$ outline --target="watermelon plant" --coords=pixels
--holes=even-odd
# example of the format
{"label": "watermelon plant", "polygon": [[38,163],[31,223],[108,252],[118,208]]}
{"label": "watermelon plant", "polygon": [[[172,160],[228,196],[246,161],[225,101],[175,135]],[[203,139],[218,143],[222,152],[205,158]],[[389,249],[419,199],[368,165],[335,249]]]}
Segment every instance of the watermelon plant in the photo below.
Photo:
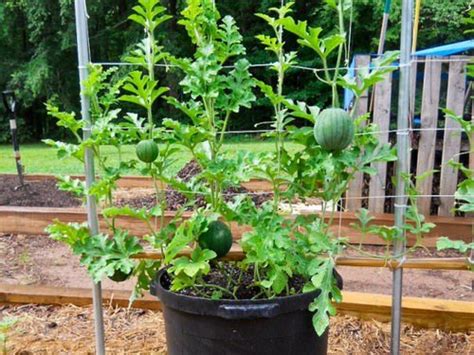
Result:
{"label": "watermelon plant", "polygon": [[[222,151],[225,135],[232,117],[244,108],[250,108],[255,98],[253,91],[255,81],[249,71],[250,64],[244,57],[246,50],[242,43],[242,37],[232,16],[221,17],[214,1],[209,0],[193,1],[189,0],[182,13],[183,17],[179,22],[186,30],[196,49],[194,58],[182,58],[170,57],[170,61],[185,75],[180,84],[186,97],[186,101],[181,101],[174,97],[167,97],[167,102],[184,113],[190,119],[189,123],[168,119],[163,120],[163,125],[171,131],[177,145],[188,151],[199,165],[202,172],[197,174],[186,186],[180,187],[194,196],[202,196],[207,202],[207,206],[194,212],[198,218],[191,219],[196,225],[186,225],[196,233],[187,233],[181,238],[175,237],[164,251],[166,255],[165,261],[173,266],[169,269],[173,276],[172,290],[178,291],[204,282],[203,277],[210,271],[209,260],[227,255],[232,245],[232,234],[227,224],[231,221],[226,214],[225,190],[239,185],[242,180],[250,178],[246,163],[249,155],[243,152],[238,153],[236,158]],[[201,264],[206,266],[199,269],[195,269],[195,263],[188,263],[185,256],[173,260],[171,256],[175,255],[193,242],[198,253],[191,256],[191,262],[198,254],[200,259],[205,254],[206,260],[199,259]],[[230,64],[232,68],[226,68]]]}
{"label": "watermelon plant", "polygon": [[[143,250],[147,243],[156,249],[163,249],[180,218],[182,211],[178,211],[172,221],[165,225],[164,214],[167,202],[165,197],[164,182],[170,180],[169,171],[177,151],[173,146],[172,137],[162,128],[158,128],[153,119],[153,108],[157,101],[168,89],[160,86],[155,76],[155,65],[165,60],[169,56],[156,41],[155,34],[159,26],[170,18],[158,1],[140,0],[129,18],[144,27],[145,38],[125,56],[125,60],[135,69],[123,76],[115,67],[105,71],[101,66],[90,66],[88,78],[84,84],[85,94],[91,102],[90,114],[92,121],[91,137],[84,140],[80,134],[84,127],[84,121],[76,119],[75,114],[62,112],[52,102],[47,105],[48,113],[58,119],[57,125],[69,129],[75,139],[75,143],[45,140],[46,143],[56,148],[59,158],[72,157],[83,161],[85,147],[92,148],[97,166],[97,179],[90,189],[86,190],[84,182],[70,177],[58,177],[60,188],[83,198],[89,193],[96,198],[107,227],[100,235],[91,235],[87,227],[81,224],[65,224],[58,221],[47,228],[53,239],[61,241],[70,246],[74,254],[79,255],[82,264],[86,266],[93,280],[97,282],[106,276],[119,283],[132,276],[136,276],[137,284],[132,299],[140,295],[146,289],[160,262],[144,260],[138,261],[132,258]],[[156,193],[156,206],[151,209],[139,209],[128,206],[116,206],[114,196],[118,179],[137,168],[142,175],[151,177]],[[124,216],[141,220],[149,229],[148,235],[141,240],[118,226],[116,219]],[[121,151],[124,145],[135,145],[137,158],[125,159]],[[117,150],[118,162],[112,162],[102,153],[105,145]],[[137,106],[137,112],[123,112],[122,101]]]}
{"label": "watermelon plant", "polygon": [[[273,132],[266,135],[275,140],[275,152],[235,154],[236,158],[226,157],[219,151],[229,115],[233,110],[229,99],[222,100],[220,107],[218,98],[226,98],[232,91],[219,82],[228,82],[223,75],[220,79],[219,44],[225,33],[220,34],[217,21],[221,18],[213,1],[189,1],[182,22],[197,47],[195,60],[173,60],[187,75],[181,83],[185,93],[192,95],[188,104],[179,103],[173,97],[167,101],[184,111],[191,119],[193,126],[167,120],[163,123],[175,132],[178,141],[189,149],[204,171],[196,177],[195,188],[208,196],[208,211],[196,211],[197,232],[188,234],[187,238],[175,238],[168,246],[166,252],[170,265],[170,290],[177,293],[183,292],[211,298],[239,298],[240,294],[248,292],[251,298],[266,299],[318,291],[317,296],[308,308],[314,313],[313,323],[316,333],[322,336],[329,323],[329,315],[334,313],[333,300],[339,301],[341,296],[334,273],[335,258],[340,252],[345,242],[331,231],[338,204],[345,193],[349,183],[357,172],[375,174],[372,163],[395,160],[395,152],[388,144],[382,145],[377,141],[376,127],[368,122],[368,116],[354,117],[355,109],[349,114],[337,107],[340,88],[351,88],[358,98],[394,68],[387,67],[398,57],[395,52],[375,61],[373,71],[362,71],[357,80],[342,76],[338,69],[330,76],[328,67],[332,52],[336,53],[336,65],[340,66],[345,44],[345,33],[319,38],[321,28],[308,28],[306,22],[297,22],[290,17],[292,2],[280,8],[270,8],[270,14],[257,14],[271,27],[272,35],[261,35],[257,37],[267,50],[275,54],[276,61],[270,68],[278,74],[275,88],[259,80],[254,82],[274,106]],[[331,107],[325,110],[286,98],[284,91],[284,78],[297,62],[297,52],[285,52],[284,29],[297,35],[299,44],[309,45],[321,57],[328,75],[324,81],[330,85],[334,94]],[[198,242],[195,250],[214,247],[201,236],[218,239],[221,231],[213,231],[215,216],[250,227],[250,231],[244,234],[240,243],[245,255],[242,261],[229,267],[227,262],[212,260],[221,255],[214,250],[215,254],[198,252],[190,257],[170,258],[191,243]],[[249,196],[241,195],[226,203],[221,196],[224,187],[243,181],[251,177],[268,180],[273,188],[274,198],[258,207]],[[297,199],[304,200],[316,197],[322,201],[322,213],[295,217],[280,212],[280,203]],[[214,270],[222,274],[222,279],[228,279],[225,292],[215,290],[223,285],[207,282]],[[237,268],[241,275],[251,273],[253,277],[249,285],[239,283],[240,277],[233,277],[232,268]],[[252,81],[246,73],[238,86],[251,96]],[[298,143],[302,148],[292,155],[284,145],[288,140]],[[230,74],[237,75],[240,67],[248,69],[239,58]],[[224,130],[215,131],[212,118],[223,118],[224,122],[219,126]],[[214,221],[202,230],[202,218],[209,220],[210,215]],[[234,23],[224,17],[223,22],[229,22],[224,28],[233,29]],[[342,19],[344,10],[336,5],[336,12]],[[301,287],[294,287],[295,279],[302,280]],[[219,114],[214,113],[216,107],[224,111]],[[245,52],[239,44],[239,53]],[[227,36],[237,39],[239,35]],[[202,187],[204,181],[209,189]]]}
{"label": "watermelon plant", "polygon": [[[84,121],[76,119],[74,113],[61,112],[57,107],[50,103],[47,105],[48,113],[58,119],[58,125],[68,128],[76,139],[76,143],[57,142],[48,140],[44,142],[56,148],[60,158],[73,157],[82,161],[85,147],[91,148],[94,153],[99,179],[87,190],[83,181],[69,177],[58,177],[60,189],[71,192],[84,200],[87,194],[93,195],[103,209],[109,232],[97,235],[90,235],[87,225],[74,223],[66,224],[58,221],[48,227],[47,231],[53,239],[63,242],[69,246],[74,254],[80,256],[80,261],[87,269],[94,281],[98,282],[105,276],[115,279],[120,272],[129,276],[135,271],[136,263],[130,258],[143,250],[137,238],[128,234],[128,232],[116,226],[116,215],[106,215],[106,211],[114,208],[113,192],[117,188],[116,183],[121,177],[137,166],[138,162],[134,159],[126,160],[122,158],[121,146],[132,141],[131,134],[120,126],[118,122],[121,111],[118,107],[120,88],[124,85],[124,80],[114,76],[117,70],[113,68],[105,71],[101,67],[91,66],[89,79],[84,83],[85,91],[91,102],[92,133],[90,138],[84,140],[79,133],[84,127]],[[104,145],[116,148],[119,158],[117,163],[110,163],[102,153]]]}
{"label": "watermelon plant", "polygon": [[[85,93],[91,100],[92,136],[84,141],[80,135],[85,123],[49,104],[48,111],[58,119],[58,125],[69,128],[77,143],[45,141],[57,149],[60,157],[73,157],[82,160],[85,147],[92,148],[101,176],[88,191],[81,181],[66,177],[60,180],[60,187],[82,197],[88,194],[97,197],[107,229],[99,235],[91,235],[85,225],[56,223],[48,228],[52,237],[69,245],[97,282],[106,276],[120,282],[131,275],[138,277],[134,297],[149,288],[161,297],[166,308],[192,310],[189,314],[234,319],[273,318],[287,306],[300,318],[303,329],[308,324],[307,309],[312,312],[313,336],[308,337],[310,342],[327,333],[330,315],[335,313],[334,301],[341,301],[341,282],[335,270],[335,259],[348,244],[347,240],[334,232],[334,225],[350,182],[357,173],[376,174],[373,163],[395,161],[395,150],[388,144],[380,144],[377,138],[377,127],[370,123],[369,115],[355,116],[361,96],[393,69],[390,65],[397,57],[397,53],[388,53],[373,62],[372,68],[358,71],[357,79],[344,74],[343,63],[347,58],[347,43],[344,25],[346,12],[350,10],[346,1],[327,1],[327,6],[333,7],[339,23],[336,34],[291,18],[293,2],[256,16],[269,25],[269,33],[257,36],[263,47],[275,55],[275,61],[269,68],[277,75],[273,85],[257,79],[252,74],[238,26],[231,16],[221,16],[214,0],[187,0],[179,24],[184,28],[196,51],[192,58],[180,58],[165,52],[155,39],[158,26],[169,19],[158,0],[139,0],[130,19],[144,28],[145,38],[124,57],[133,69],[122,78],[117,70],[91,66]],[[227,131],[242,110],[251,109],[257,87],[274,108],[270,132],[264,136],[276,143],[274,151],[257,153],[223,149]],[[292,100],[285,90],[285,80],[298,63],[299,52],[287,51],[286,38],[291,36],[319,57],[323,67],[314,71],[316,79],[328,85],[332,93],[331,104],[323,108]],[[154,207],[138,209],[130,206],[116,206],[114,199],[117,180],[133,169],[152,179],[156,197]],[[155,74],[156,64],[165,64],[180,77],[181,93],[168,97],[168,89],[160,86]],[[254,178],[270,182],[273,194],[268,201],[256,203],[251,193],[241,192],[240,184]],[[175,176],[171,167],[183,152],[190,153],[201,171],[187,181]],[[392,227],[370,227],[370,215],[364,210],[359,212],[361,230],[378,234],[388,243],[401,233]],[[185,195],[189,202],[170,219],[164,218],[168,207],[165,185]],[[281,211],[282,204],[317,199],[321,204],[320,211],[303,215]],[[136,219],[147,225],[148,234],[141,240],[118,226],[117,218],[124,216]],[[186,120],[164,118],[157,124],[153,109],[160,99],[186,115]],[[232,226],[238,225],[243,233],[240,244],[245,256],[241,261],[224,260],[233,243]],[[420,236],[432,227],[424,222],[415,207],[409,211],[412,224],[405,230]],[[355,97],[353,108],[346,112],[339,106],[341,89],[351,90]],[[162,262],[133,259],[148,246],[162,253]],[[118,165],[111,164],[101,152],[105,145],[114,146],[120,158]],[[123,159],[120,148],[127,144],[135,145],[137,159]],[[287,148],[289,141],[299,146],[295,153]],[[122,111],[131,104],[137,112]],[[193,210],[185,219],[183,214],[185,208]],[[286,346],[301,341],[295,336]]]}
{"label": "watermelon plant", "polygon": [[[266,296],[290,295],[296,291],[290,287],[293,275],[301,275],[306,282],[301,292],[320,291],[308,307],[313,314],[313,326],[318,335],[323,335],[329,323],[329,316],[336,312],[332,302],[341,300],[337,279],[334,275],[335,259],[342,249],[346,241],[330,229],[336,218],[338,206],[346,191],[349,183],[357,172],[371,174],[376,173],[371,164],[382,161],[392,161],[396,159],[394,150],[387,144],[379,144],[375,126],[367,122],[368,116],[354,117],[356,110],[347,113],[338,107],[340,88],[350,88],[356,96],[355,107],[362,93],[383,79],[384,75],[394,69],[388,67],[396,57],[397,53],[390,53],[375,62],[372,72],[361,70],[357,79],[342,76],[341,66],[346,44],[346,36],[343,26],[345,9],[341,1],[333,7],[340,21],[338,32],[322,37],[323,29],[310,27],[306,21],[297,21],[290,16],[293,2],[282,7],[269,9],[274,16],[263,14],[258,15],[267,22],[275,35],[258,37],[266,49],[275,53],[277,61],[273,68],[280,76],[276,88],[259,81],[258,86],[275,107],[274,127],[278,127],[279,134],[287,139],[300,144],[302,148],[295,154],[291,154],[282,143],[276,146],[276,152],[261,155],[260,159],[266,163],[254,166],[260,177],[268,180],[274,186],[275,200],[273,211],[267,208],[253,210],[257,218],[250,218],[254,230],[243,237],[242,246],[247,256],[243,263],[257,263],[261,280],[256,282]],[[285,53],[284,32],[296,35],[299,44],[312,50],[320,57],[323,67],[324,78],[320,78],[315,70],[316,78],[329,85],[333,94],[331,106],[323,110],[301,101],[295,102],[287,97],[282,89],[282,73],[288,72],[297,62],[297,54],[293,52]],[[314,199],[321,200],[321,212],[295,218],[279,214],[277,208],[280,198],[288,201]],[[264,218],[269,213],[278,217]],[[329,65],[334,65],[335,70],[330,71]],[[258,243],[265,236],[266,243]],[[298,122],[307,122],[303,126]]]}

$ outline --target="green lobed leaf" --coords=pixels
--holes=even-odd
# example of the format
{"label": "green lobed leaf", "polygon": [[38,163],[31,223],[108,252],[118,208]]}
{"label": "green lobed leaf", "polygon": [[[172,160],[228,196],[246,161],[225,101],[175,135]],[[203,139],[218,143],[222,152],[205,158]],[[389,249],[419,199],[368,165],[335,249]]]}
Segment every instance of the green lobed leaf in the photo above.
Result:
{"label": "green lobed leaf", "polygon": [[469,251],[474,250],[474,242],[470,243],[465,243],[464,241],[458,240],[455,241],[450,239],[446,237],[442,237],[438,239],[437,244],[437,250],[441,251],[444,250],[451,249],[456,250],[462,253],[465,253]]}

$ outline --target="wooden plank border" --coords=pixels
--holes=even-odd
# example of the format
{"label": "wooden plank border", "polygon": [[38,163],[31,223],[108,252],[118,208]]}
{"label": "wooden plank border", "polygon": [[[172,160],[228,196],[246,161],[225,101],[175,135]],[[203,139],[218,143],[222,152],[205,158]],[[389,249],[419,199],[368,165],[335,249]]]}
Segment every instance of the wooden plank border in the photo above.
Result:
{"label": "wooden plank border", "polygon": [[[25,285],[20,285],[0,284],[0,304],[15,304],[62,305],[67,305],[86,306],[92,304],[92,289],[55,287],[47,286]],[[116,307],[123,307],[125,308],[129,306],[130,291],[112,290],[102,290],[102,299],[104,304]],[[161,304],[156,298],[147,293],[144,297],[134,302],[133,308],[146,309],[157,311],[161,311]]]}
{"label": "wooden plank border", "polygon": [[[7,234],[45,235],[45,228],[55,220],[59,220],[66,223],[73,222],[85,222],[87,218],[85,210],[80,208],[45,208],[23,207],[0,207],[0,233]],[[472,241],[472,229],[473,223],[469,218],[455,217],[431,216],[426,218],[427,222],[431,222],[438,226],[426,236],[424,246],[429,247],[435,247],[438,237],[448,236],[455,240]],[[360,232],[350,226],[358,221],[355,214],[351,212],[341,212],[336,219],[342,223],[332,226],[332,231],[337,235],[348,236],[351,243],[361,243],[371,245],[385,245],[385,242],[376,236],[370,235],[363,236]],[[117,225],[130,231],[133,235],[142,236],[150,232],[145,223],[132,218],[122,217],[117,220]],[[373,223],[381,225],[393,225],[394,221],[392,214],[374,214],[375,219]],[[232,228],[234,239],[240,239],[243,233],[250,229],[232,222]],[[414,237],[408,235],[408,245],[413,245],[415,241]],[[173,211],[166,214],[165,220],[169,221],[174,215]],[[101,227],[106,228],[105,223],[101,219]],[[185,213],[183,218],[189,218],[190,213]]]}
{"label": "wooden plank border", "polygon": [[[402,303],[402,321],[422,328],[435,329],[441,329],[447,331],[470,331],[474,329],[474,309],[471,302],[409,297],[404,297]],[[86,306],[92,304],[92,290],[88,289],[39,286],[32,286],[8,285],[0,284],[0,304],[14,305],[25,304],[52,305],[65,305],[72,304],[78,306]],[[386,322],[390,321],[391,311],[391,296],[343,291],[343,303],[336,305],[339,314],[355,316],[362,319]],[[128,307],[129,291],[103,290],[103,304],[117,307]],[[146,294],[143,298],[134,302],[133,307],[136,308],[157,311],[162,311],[161,303],[153,296]]]}
{"label": "wooden plank border", "polygon": [[[440,329],[453,332],[470,331],[474,330],[474,309],[471,302],[411,297],[403,297],[402,302],[402,321],[416,326],[421,328],[434,329]],[[370,294],[354,292],[343,292],[343,302],[337,306],[338,313],[357,317],[366,320],[377,320],[383,322],[389,322],[391,319],[391,296],[375,294]]]}

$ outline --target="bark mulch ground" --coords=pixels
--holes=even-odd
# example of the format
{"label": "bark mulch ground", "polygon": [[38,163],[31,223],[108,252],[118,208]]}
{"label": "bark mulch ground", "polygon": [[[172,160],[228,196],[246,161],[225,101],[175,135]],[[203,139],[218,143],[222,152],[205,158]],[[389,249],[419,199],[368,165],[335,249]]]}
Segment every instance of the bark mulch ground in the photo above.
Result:
{"label": "bark mulch ground", "polygon": [[[73,306],[61,307],[26,305],[17,307],[0,307],[0,318],[11,317],[17,319],[17,323],[7,332],[7,353],[22,354],[94,353],[94,339],[93,312],[91,307],[85,308]],[[148,354],[166,354],[166,344],[164,322],[162,313],[135,309],[107,308],[104,312],[104,320],[107,352],[113,354],[133,353]],[[350,317],[338,316],[331,319],[329,341],[329,354],[390,354],[390,324],[373,321],[364,321]],[[474,341],[474,333],[452,333],[439,330],[421,330],[403,323],[401,341],[401,354],[472,354]]]}

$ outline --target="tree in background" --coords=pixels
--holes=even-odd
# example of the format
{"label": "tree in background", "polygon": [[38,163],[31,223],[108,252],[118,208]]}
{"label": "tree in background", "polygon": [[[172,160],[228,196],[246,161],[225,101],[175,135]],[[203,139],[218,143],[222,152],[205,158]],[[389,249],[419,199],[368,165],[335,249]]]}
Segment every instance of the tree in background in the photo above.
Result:
{"label": "tree in background", "polygon": [[[59,132],[45,112],[44,102],[59,94],[66,110],[79,110],[79,90],[76,55],[73,0],[3,0],[0,5],[0,90],[9,85],[16,91],[20,102],[21,111],[20,134],[23,140],[38,140],[45,136],[59,138],[66,133]],[[134,2],[123,0],[98,0],[88,2],[91,53],[94,62],[119,61],[141,35],[127,19]],[[422,9],[418,47],[423,48],[463,40],[469,36],[463,33],[469,25],[462,20],[466,15],[469,3],[465,0],[424,0]],[[235,18],[243,36],[249,59],[252,63],[264,63],[272,61],[270,54],[262,49],[255,37],[259,33],[267,31],[264,21],[250,14],[265,12],[268,8],[279,4],[281,0],[217,0],[223,14],[230,14]],[[368,42],[366,38],[378,38],[383,9],[383,0],[354,0],[351,53],[367,53],[376,51],[377,41]],[[163,4],[174,18],[164,26],[161,41],[169,52],[181,56],[190,56],[193,49],[182,27],[177,22],[177,18],[184,5],[182,0],[162,0]],[[293,93],[292,98],[323,106],[330,98],[330,92],[316,81],[310,72],[293,71],[288,74],[287,83],[288,91]],[[335,19],[326,4],[326,0],[296,1],[295,18],[312,18],[311,24],[333,29]],[[235,126],[230,129],[252,129],[256,123],[269,120],[271,110],[267,101],[261,97],[252,113],[242,111],[245,119],[235,121],[244,126]],[[387,36],[386,50],[399,48],[400,4],[394,1],[391,17],[391,23]],[[177,87],[180,78],[175,71],[161,71],[161,79],[173,92]],[[8,122],[2,107],[0,110],[0,143],[9,140]],[[303,51],[302,65],[316,67],[321,65],[312,53]],[[179,117],[177,112],[162,104],[155,111],[158,117],[170,116]],[[266,69],[255,68],[252,74],[268,82],[275,80]],[[293,38],[287,38],[289,48],[296,45]]]}

